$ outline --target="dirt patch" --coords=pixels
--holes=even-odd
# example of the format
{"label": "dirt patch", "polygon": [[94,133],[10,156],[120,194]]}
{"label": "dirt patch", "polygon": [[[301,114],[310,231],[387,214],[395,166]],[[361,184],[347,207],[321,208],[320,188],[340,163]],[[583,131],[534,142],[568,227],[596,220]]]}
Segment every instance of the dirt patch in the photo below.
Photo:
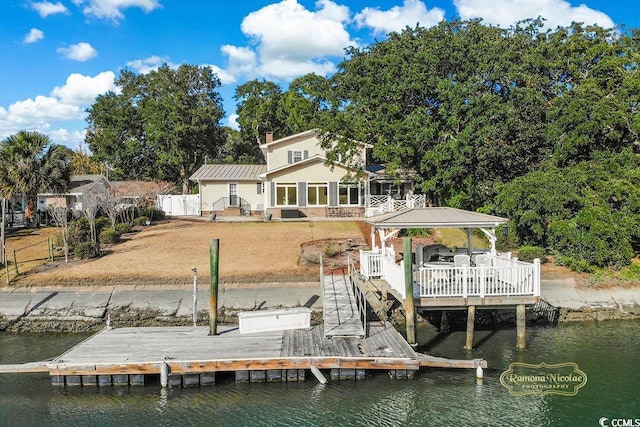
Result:
{"label": "dirt patch", "polygon": [[347,266],[349,257],[355,264],[359,264],[359,251],[368,248],[366,241],[362,236],[358,237],[354,237],[339,239],[326,239],[306,242],[301,245],[301,253],[298,262],[298,264],[304,267],[319,267],[322,258],[323,268],[325,272],[341,270]]}

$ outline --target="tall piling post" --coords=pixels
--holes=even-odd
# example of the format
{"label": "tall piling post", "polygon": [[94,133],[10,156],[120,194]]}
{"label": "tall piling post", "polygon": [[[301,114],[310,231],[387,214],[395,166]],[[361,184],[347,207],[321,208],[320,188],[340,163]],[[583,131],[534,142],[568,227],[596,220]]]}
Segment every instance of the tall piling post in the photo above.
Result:
{"label": "tall piling post", "polygon": [[407,342],[410,344],[416,344],[416,333],[415,329],[416,319],[413,292],[413,273],[412,250],[412,239],[409,237],[403,237],[403,256],[405,279],[405,288],[406,296],[405,301],[406,325]]}
{"label": "tall piling post", "polygon": [[475,306],[470,305],[472,306],[468,306],[467,324],[466,337],[465,350],[472,350],[473,346],[474,329],[475,317]]}
{"label": "tall piling post", "polygon": [[219,239],[211,239],[210,242],[210,310],[209,321],[210,331],[209,335],[217,335],[217,306],[218,302],[219,260]]}
{"label": "tall piling post", "polygon": [[526,349],[526,310],[524,304],[516,305],[516,314],[517,344],[517,349]]}

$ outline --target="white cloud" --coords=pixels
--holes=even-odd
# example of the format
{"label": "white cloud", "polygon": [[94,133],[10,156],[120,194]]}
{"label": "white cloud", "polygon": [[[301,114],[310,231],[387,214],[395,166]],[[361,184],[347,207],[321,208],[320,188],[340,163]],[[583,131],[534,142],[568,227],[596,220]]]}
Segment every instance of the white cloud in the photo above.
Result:
{"label": "white cloud", "polygon": [[158,0],[74,0],[74,2],[78,7],[82,7],[83,12],[85,15],[94,16],[98,18],[114,20],[124,19],[123,10],[128,8],[135,7],[142,9],[144,12],[148,13],[161,6]]}
{"label": "white cloud", "polygon": [[348,9],[329,0],[321,0],[316,3],[317,10],[313,12],[306,9],[295,0],[284,0],[278,3],[271,4],[251,13],[244,18],[241,27],[243,33],[250,37],[257,46],[259,57],[258,73],[278,78],[289,78],[297,76],[301,70],[305,72],[315,72],[321,75],[334,70],[335,66],[326,59],[327,56],[342,56],[345,47],[357,44],[351,38],[345,27],[349,20]]}
{"label": "white cloud", "polygon": [[583,4],[579,6],[573,6],[565,0],[494,0],[490,1],[482,0],[453,0],[461,19],[465,20],[477,18],[482,18],[485,23],[508,27],[519,21],[540,16],[546,19],[546,27],[552,29],[561,26],[567,26],[574,22],[582,22],[587,25],[596,24],[606,28],[611,28],[615,25],[612,19],[604,13],[590,8]]}
{"label": "white cloud", "polygon": [[359,27],[370,27],[377,34],[386,34],[390,32],[397,32],[402,31],[406,26],[415,27],[418,23],[423,27],[430,27],[436,25],[441,21],[445,19],[445,11],[436,7],[429,10],[421,0],[404,0],[403,6],[395,6],[388,10],[383,11],[378,8],[373,8],[367,7],[357,14],[354,18]]}
{"label": "white cloud", "polygon": [[149,56],[149,57],[142,59],[133,60],[126,63],[127,67],[140,74],[146,74],[152,71],[157,69],[161,66],[165,64],[172,69],[177,69],[178,65],[170,61],[168,57],[153,56]]}
{"label": "white cloud", "polygon": [[39,95],[33,99],[29,98],[25,100],[18,101],[10,105],[4,116],[9,125],[23,125],[37,122],[56,121],[83,120],[85,116],[83,109],[76,105],[66,104],[61,102],[56,98],[43,96]]}
{"label": "white cloud", "polygon": [[69,13],[69,10],[60,2],[54,3],[47,1],[41,2],[32,2],[31,7],[38,12],[41,17],[44,18],[50,15],[61,13]]}
{"label": "white cloud", "polygon": [[239,116],[237,115],[239,114],[232,114],[228,116],[227,121],[227,126],[235,130],[240,130],[240,126],[237,120]]}
{"label": "white cloud", "polygon": [[44,38],[44,33],[40,30],[36,28],[32,28],[29,32],[25,37],[23,41],[26,44],[31,44],[41,40]]}
{"label": "white cloud", "polygon": [[93,77],[74,73],[69,75],[64,86],[56,86],[50,94],[57,98],[64,104],[81,105],[89,105],[93,103],[96,97],[109,91],[117,92],[117,88],[114,82],[115,74],[111,71],[105,71]]}
{"label": "white cloud", "polygon": [[62,54],[67,58],[81,62],[83,62],[93,58],[97,56],[97,51],[88,43],[84,42],[80,42],[67,48],[61,48],[57,49],[57,52]]}
{"label": "white cloud", "polygon": [[47,132],[51,139],[53,143],[57,144],[61,144],[73,149],[78,148],[84,143],[86,132],[86,130],[75,131],[63,128],[59,128]]}

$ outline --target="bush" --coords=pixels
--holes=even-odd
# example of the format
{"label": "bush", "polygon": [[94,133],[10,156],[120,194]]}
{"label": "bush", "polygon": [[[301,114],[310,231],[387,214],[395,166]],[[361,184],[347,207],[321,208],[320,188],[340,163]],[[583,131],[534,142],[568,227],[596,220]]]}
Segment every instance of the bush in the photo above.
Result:
{"label": "bush", "polygon": [[118,230],[111,228],[102,231],[99,236],[99,239],[100,243],[107,244],[112,244],[119,243],[121,239],[121,234]]}
{"label": "bush", "polygon": [[159,209],[154,206],[148,206],[146,207],[140,207],[138,210],[138,217],[145,217],[151,219],[152,221],[157,220],[163,220],[167,217],[164,211]]}
{"label": "bush", "polygon": [[115,225],[115,229],[120,235],[132,232],[133,227],[131,224],[127,223],[119,223]]}
{"label": "bush", "polygon": [[547,261],[545,254],[545,249],[541,247],[537,246],[520,246],[517,251],[518,255],[518,259],[522,261],[532,263],[536,258],[540,259],[541,263],[543,263]]}
{"label": "bush", "polygon": [[571,257],[563,256],[557,256],[556,259],[556,263],[559,265],[565,266],[576,272],[589,273],[594,273],[597,269],[586,261],[584,260],[579,260]]}
{"label": "bush", "polygon": [[110,222],[108,218],[104,217],[100,217],[95,219],[94,223],[95,223],[96,234],[100,235],[101,232],[106,229],[110,226]]}
{"label": "bush", "polygon": [[76,258],[81,259],[97,258],[101,255],[99,243],[87,242],[81,242],[74,246],[73,252]]}
{"label": "bush", "polygon": [[134,225],[139,226],[145,226],[147,225],[148,217],[144,216],[139,216],[134,219]]}
{"label": "bush", "polygon": [[340,247],[340,245],[332,243],[331,243],[324,245],[323,250],[324,255],[327,257],[333,257],[337,255],[341,252]]}

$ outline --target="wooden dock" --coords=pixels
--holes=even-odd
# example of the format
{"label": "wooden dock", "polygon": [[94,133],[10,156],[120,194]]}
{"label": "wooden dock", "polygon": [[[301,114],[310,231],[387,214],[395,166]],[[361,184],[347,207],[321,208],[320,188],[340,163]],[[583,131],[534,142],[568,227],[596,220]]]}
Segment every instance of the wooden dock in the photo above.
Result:
{"label": "wooden dock", "polygon": [[323,311],[323,315],[325,336],[330,337],[361,337],[365,336],[364,326],[359,313],[356,301],[356,297],[349,281],[349,276],[345,274],[335,273],[336,274],[325,275],[322,282],[324,302]]}
{"label": "wooden dock", "polygon": [[417,354],[389,323],[370,322],[368,326],[369,333],[366,338],[325,338],[322,324],[306,329],[241,335],[237,327],[220,326],[218,335],[210,336],[208,327],[135,327],[103,330],[51,361],[16,365],[0,365],[0,373],[14,372],[48,372],[54,385],[68,385],[105,386],[131,384],[144,384],[150,377],[167,375],[169,386],[214,385],[216,374],[226,372],[235,374],[235,381],[303,381],[307,370],[328,370],[332,379],[364,379],[367,371],[386,370],[395,378],[411,377],[421,367],[467,368],[486,367],[484,360],[451,360]]}

